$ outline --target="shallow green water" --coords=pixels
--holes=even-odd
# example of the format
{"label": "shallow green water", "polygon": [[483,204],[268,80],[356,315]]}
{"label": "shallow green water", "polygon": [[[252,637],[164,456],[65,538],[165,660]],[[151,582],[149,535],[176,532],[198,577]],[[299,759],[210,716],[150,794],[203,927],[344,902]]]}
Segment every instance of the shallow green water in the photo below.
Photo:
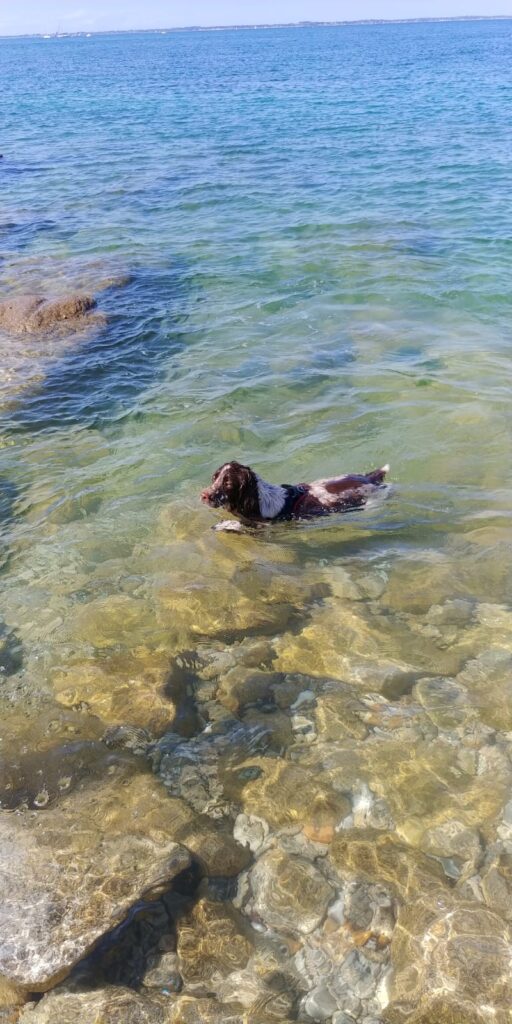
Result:
{"label": "shallow green water", "polygon": [[[320,696],[343,682],[365,701],[380,693],[368,738],[348,731],[359,780],[336,785],[353,793],[361,781],[390,808],[385,828],[415,848],[430,850],[428,830],[455,819],[495,843],[510,777],[508,753],[489,771],[459,765],[467,722],[488,728],[474,745],[506,747],[512,722],[510,683],[512,592],[510,357],[511,214],[507,196],[510,143],[508,99],[512,22],[491,23],[1,41],[5,128],[0,281],[3,296],[37,290],[56,295],[76,286],[97,292],[115,275],[130,275],[124,286],[100,291],[108,324],[72,341],[0,340],[2,421],[1,431],[3,686],[7,757],[4,805],[58,802],[60,792],[102,772],[104,728],[129,723],[163,734],[181,702],[165,681],[176,656],[203,657],[264,639],[263,670],[306,674],[317,696],[311,726],[281,726],[272,756],[303,765],[313,788],[346,752],[347,732],[332,730]],[[392,496],[380,507],[319,524],[279,527],[258,538],[212,533],[215,514],[199,505],[198,493],[218,464],[239,457],[272,481],[294,481],[391,464]],[[235,698],[227,683],[204,703],[199,673],[189,684],[197,706],[178,728],[187,735],[233,714],[249,727],[273,722],[273,701]],[[64,715],[73,713],[73,735],[88,744],[60,783],[41,709],[50,707],[61,750]],[[436,719],[455,697],[447,682],[433,702],[424,678],[454,680],[468,714],[441,722]],[[468,875],[467,863],[436,852],[453,884]],[[264,817],[264,785],[249,805]],[[417,761],[405,764],[399,751],[417,746]],[[292,821],[305,822],[311,794]],[[20,744],[28,762],[17,781]],[[327,831],[341,822],[327,814]]]}

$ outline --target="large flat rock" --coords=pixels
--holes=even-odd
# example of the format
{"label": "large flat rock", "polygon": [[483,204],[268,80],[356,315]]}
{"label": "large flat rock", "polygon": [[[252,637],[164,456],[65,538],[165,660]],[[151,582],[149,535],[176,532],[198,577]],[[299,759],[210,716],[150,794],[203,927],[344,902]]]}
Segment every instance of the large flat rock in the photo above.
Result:
{"label": "large flat rock", "polygon": [[174,841],[176,826],[174,805],[155,778],[145,775],[128,776],[125,768],[112,769],[108,779],[95,787],[89,786],[67,797],[58,805],[43,811],[0,812],[0,936],[0,974],[29,991],[45,991],[62,979],[94,946],[99,939],[125,918],[130,908],[142,898],[153,898],[170,886],[172,879],[190,864],[190,855],[186,849]]}
{"label": "large flat rock", "polygon": [[0,327],[10,334],[16,334],[47,332],[64,325],[71,329],[82,326],[96,304],[92,296],[79,293],[73,293],[54,299],[48,299],[39,295],[20,295],[0,302]]}
{"label": "large flat rock", "polygon": [[[19,1024],[245,1024],[259,1024],[265,1019],[261,1016],[247,1018],[238,1004],[223,1004],[212,998],[195,999],[180,995],[177,999],[143,997],[127,989],[108,987],[89,992],[79,993],[58,991],[50,993],[37,1005],[29,1004],[19,1018]],[[281,1017],[282,1024],[288,1024]]]}
{"label": "large flat rock", "polygon": [[144,998],[127,989],[111,987],[83,993],[65,992],[58,991],[47,994],[37,1005],[30,1003],[24,1010],[19,1019],[20,1024],[99,1024],[103,1022],[110,1024],[165,1024],[169,1019],[165,1006],[160,1002]]}

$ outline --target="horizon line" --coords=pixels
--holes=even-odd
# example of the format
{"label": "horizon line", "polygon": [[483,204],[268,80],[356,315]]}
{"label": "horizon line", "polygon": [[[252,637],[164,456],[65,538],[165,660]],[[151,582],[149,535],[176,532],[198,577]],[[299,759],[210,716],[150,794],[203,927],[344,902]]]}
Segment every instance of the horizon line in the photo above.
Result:
{"label": "horizon line", "polygon": [[165,26],[149,28],[100,29],[96,30],[87,28],[61,32],[23,32],[0,34],[0,39],[47,38],[71,37],[81,35],[89,35],[152,33],[226,31],[248,30],[263,30],[275,28],[340,27],[354,25],[408,24],[479,21],[512,20],[512,15],[482,15],[429,16],[402,18],[376,18],[329,20],[304,20],[293,22],[240,23],[235,24],[172,26]]}

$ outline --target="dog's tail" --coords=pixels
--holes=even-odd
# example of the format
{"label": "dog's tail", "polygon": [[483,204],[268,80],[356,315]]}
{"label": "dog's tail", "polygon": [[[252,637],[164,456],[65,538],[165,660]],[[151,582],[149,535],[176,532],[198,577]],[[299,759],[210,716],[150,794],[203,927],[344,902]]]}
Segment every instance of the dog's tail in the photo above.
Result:
{"label": "dog's tail", "polygon": [[372,471],[367,474],[368,480],[372,483],[377,485],[383,483],[387,473],[388,473],[390,468],[388,464],[378,469]]}

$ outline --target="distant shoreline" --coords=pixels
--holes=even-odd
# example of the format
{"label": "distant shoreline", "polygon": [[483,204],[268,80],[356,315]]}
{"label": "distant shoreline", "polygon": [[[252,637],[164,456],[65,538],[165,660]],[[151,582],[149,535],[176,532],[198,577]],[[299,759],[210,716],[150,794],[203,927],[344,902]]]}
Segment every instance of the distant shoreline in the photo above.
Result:
{"label": "distant shoreline", "polygon": [[512,15],[487,15],[374,19],[354,19],[334,21],[304,21],[280,23],[265,23],[206,26],[196,25],[172,27],[99,30],[95,31],[86,29],[67,32],[41,33],[43,32],[0,35],[0,39],[46,38],[67,38],[133,34],[165,34],[179,32],[198,32],[291,29],[317,27],[338,27],[374,25],[417,24],[464,22],[497,21],[512,20]]}

